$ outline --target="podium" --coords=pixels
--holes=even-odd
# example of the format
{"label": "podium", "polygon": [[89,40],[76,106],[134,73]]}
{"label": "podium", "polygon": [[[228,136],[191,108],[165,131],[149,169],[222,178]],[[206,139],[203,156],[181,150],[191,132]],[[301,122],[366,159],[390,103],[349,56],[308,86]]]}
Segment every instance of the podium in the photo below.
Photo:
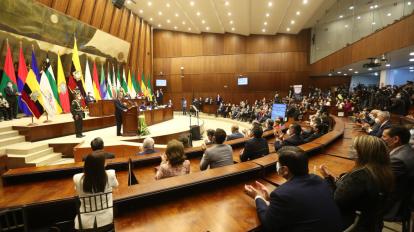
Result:
{"label": "podium", "polygon": [[128,111],[122,113],[123,115],[123,136],[134,136],[138,135],[139,126],[138,117],[139,115],[138,111],[138,107],[134,106],[133,106],[127,110]]}
{"label": "podium", "polygon": [[94,117],[98,117],[102,116],[102,104],[99,100],[99,102],[92,103],[88,103],[89,115],[89,116]]}

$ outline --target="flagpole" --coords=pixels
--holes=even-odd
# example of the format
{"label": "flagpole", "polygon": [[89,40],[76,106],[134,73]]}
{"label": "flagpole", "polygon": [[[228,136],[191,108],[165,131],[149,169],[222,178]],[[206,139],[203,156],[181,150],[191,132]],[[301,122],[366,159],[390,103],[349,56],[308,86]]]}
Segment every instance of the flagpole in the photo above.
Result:
{"label": "flagpole", "polygon": [[42,123],[48,123],[53,121],[51,120],[49,120],[48,115],[48,114],[49,113],[45,112],[46,116],[46,120]]}

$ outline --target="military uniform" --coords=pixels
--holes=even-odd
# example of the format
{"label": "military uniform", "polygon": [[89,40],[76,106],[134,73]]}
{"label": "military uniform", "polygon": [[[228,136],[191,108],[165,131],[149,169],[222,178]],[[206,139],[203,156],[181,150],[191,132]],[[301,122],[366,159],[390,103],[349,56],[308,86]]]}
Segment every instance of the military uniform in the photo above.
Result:
{"label": "military uniform", "polygon": [[76,137],[79,138],[84,136],[83,134],[82,136],[83,120],[83,111],[80,104],[77,100],[73,100],[71,104],[71,111],[74,121],[75,125],[75,129]]}

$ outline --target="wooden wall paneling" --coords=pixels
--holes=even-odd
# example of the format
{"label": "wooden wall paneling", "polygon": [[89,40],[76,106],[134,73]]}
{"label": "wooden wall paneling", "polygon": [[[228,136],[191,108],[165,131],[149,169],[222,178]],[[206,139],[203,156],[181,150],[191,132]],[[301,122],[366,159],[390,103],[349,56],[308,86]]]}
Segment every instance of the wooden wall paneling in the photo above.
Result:
{"label": "wooden wall paneling", "polygon": [[138,54],[137,60],[138,64],[138,68],[139,72],[143,72],[144,62],[143,58],[145,51],[145,45],[144,47],[145,41],[145,34],[146,26],[145,22],[141,21],[139,37]]}
{"label": "wooden wall paneling", "polygon": [[82,21],[88,24],[90,24],[91,19],[93,14],[93,12],[95,9],[96,0],[88,0],[84,1],[82,6],[79,18]]}
{"label": "wooden wall paneling", "polygon": [[119,27],[119,31],[117,36],[122,39],[126,40],[126,32],[129,28],[129,24],[128,26],[129,21],[130,20],[128,20],[131,13],[131,11],[124,7],[122,10],[122,13]]}
{"label": "wooden wall paneling", "polygon": [[[201,37],[198,35],[187,33],[181,33],[180,38],[180,44],[184,45],[186,46],[180,46],[181,48],[181,55],[184,56],[201,56],[203,53],[203,45]],[[154,45],[157,43],[154,39]],[[154,38],[155,38],[155,32],[154,34]]]}
{"label": "wooden wall paneling", "polygon": [[120,23],[122,15],[122,10],[117,8],[114,8],[114,15],[113,13],[112,21],[110,27],[109,33],[113,35],[118,36],[118,32],[119,32],[121,26]]}
{"label": "wooden wall paneling", "polygon": [[99,29],[101,29],[102,23],[104,16],[107,17],[107,15],[105,15],[105,11],[107,3],[111,4],[111,2],[106,0],[95,0],[95,5],[93,10],[92,15],[90,22],[91,25]]}
{"label": "wooden wall paneling", "polygon": [[35,0],[37,1],[44,5],[49,6],[47,7],[52,7],[52,4],[53,0]]}
{"label": "wooden wall paneling", "polygon": [[220,55],[224,54],[224,39],[223,35],[207,33],[203,34],[202,35],[203,51],[203,55]]}
{"label": "wooden wall paneling", "polygon": [[139,33],[140,27],[140,20],[131,14],[131,15],[130,19],[133,18],[132,21],[130,20],[130,26],[134,25],[128,31],[128,33],[131,34],[131,44],[130,52],[128,58],[129,65],[132,69],[132,72],[137,75],[138,75],[137,69],[138,65],[137,66],[138,48]]}
{"label": "wooden wall paneling", "polygon": [[67,6],[66,14],[71,16],[76,19],[79,19],[80,14],[84,0],[70,0],[69,3],[68,8]]}
{"label": "wooden wall paneling", "polygon": [[67,13],[66,12],[69,2],[69,0],[53,0],[52,5],[52,6],[54,9],[59,11],[63,13]]}
{"label": "wooden wall paneling", "polygon": [[133,14],[131,10],[128,19],[128,24],[125,36],[125,40],[131,43],[132,43],[133,39],[132,41],[135,31],[135,22],[136,22],[135,18],[136,18],[134,14]]}
{"label": "wooden wall paneling", "polygon": [[246,47],[245,37],[243,36],[232,34],[225,34],[223,40],[223,47],[224,45],[223,53],[226,54],[241,54],[245,53]]}
{"label": "wooden wall paneling", "polygon": [[[152,79],[153,73],[152,75],[152,70],[151,65],[152,67],[151,50],[151,26],[148,24],[147,23],[146,30],[145,34],[146,32],[145,38],[146,36],[144,47],[145,45],[145,53],[143,57],[144,61],[145,61],[144,72],[147,75],[151,78],[151,82],[152,84]],[[152,86],[154,86],[153,83]]]}
{"label": "wooden wall paneling", "polygon": [[104,15],[101,27],[102,30],[108,33],[110,32],[111,24],[113,20],[113,17],[115,12],[115,8],[111,2],[112,1],[107,1],[106,7],[105,8]]}

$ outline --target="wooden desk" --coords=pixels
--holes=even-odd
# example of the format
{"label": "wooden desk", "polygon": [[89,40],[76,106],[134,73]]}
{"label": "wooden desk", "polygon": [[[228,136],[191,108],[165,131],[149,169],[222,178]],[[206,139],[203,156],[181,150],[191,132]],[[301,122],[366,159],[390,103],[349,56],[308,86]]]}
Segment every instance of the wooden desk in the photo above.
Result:
{"label": "wooden desk", "polygon": [[158,123],[163,122],[168,120],[173,119],[173,109],[170,107],[166,107],[168,108],[155,109],[151,110],[141,111],[140,113],[144,114],[146,125],[147,123],[147,126],[153,125]]}
{"label": "wooden desk", "polygon": [[208,114],[216,114],[219,106],[216,104],[203,104],[202,107],[201,112]]}

